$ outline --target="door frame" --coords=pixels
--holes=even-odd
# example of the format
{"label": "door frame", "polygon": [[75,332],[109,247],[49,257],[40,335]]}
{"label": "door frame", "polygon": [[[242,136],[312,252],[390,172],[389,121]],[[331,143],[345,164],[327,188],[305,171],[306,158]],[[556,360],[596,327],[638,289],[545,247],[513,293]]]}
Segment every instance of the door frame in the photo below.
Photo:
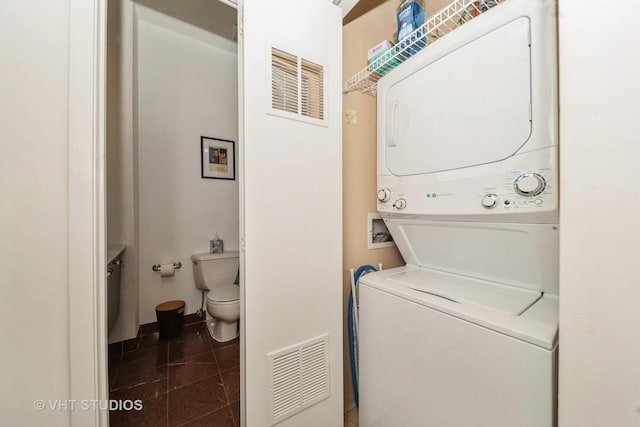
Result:
{"label": "door frame", "polygon": [[[69,89],[68,192],[68,240],[69,262],[68,266],[69,296],[69,365],[70,387],[69,399],[105,401],[109,400],[107,341],[106,268],[106,100],[107,0],[69,0]],[[70,424],[80,426],[109,426],[109,411],[71,411]],[[244,407],[244,362],[241,356],[241,402]],[[241,350],[246,344],[241,337]],[[242,21],[239,13],[238,24]],[[242,104],[238,110],[242,114]],[[245,307],[241,301],[241,311]]]}
{"label": "door frame", "polygon": [[246,427],[246,362],[245,353],[246,343],[245,322],[241,319],[246,319],[245,298],[245,259],[244,254],[245,244],[243,236],[245,227],[244,184],[244,92],[243,76],[244,56],[243,34],[244,30],[244,0],[239,0],[236,8],[237,14],[237,35],[238,93],[238,161],[236,174],[238,178],[239,200],[238,198],[239,208],[238,212],[239,218],[239,277],[240,299],[240,322],[239,326],[240,342],[240,427]]}
{"label": "door frame", "polygon": [[[106,206],[105,161],[106,139],[106,34],[107,0],[69,0],[69,8],[68,159],[68,237],[69,375],[70,383],[69,398],[79,401],[92,399],[106,402],[108,398],[107,325],[106,290]],[[70,412],[70,424],[80,426],[108,426],[108,411],[87,411],[78,410]]]}

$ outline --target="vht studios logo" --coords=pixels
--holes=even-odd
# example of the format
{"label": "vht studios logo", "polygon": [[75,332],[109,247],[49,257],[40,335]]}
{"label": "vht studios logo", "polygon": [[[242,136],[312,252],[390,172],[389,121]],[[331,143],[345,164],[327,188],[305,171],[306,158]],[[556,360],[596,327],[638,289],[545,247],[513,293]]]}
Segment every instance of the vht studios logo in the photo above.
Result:
{"label": "vht studios logo", "polygon": [[36,400],[33,404],[35,410],[42,411],[46,409],[53,411],[68,411],[81,410],[85,411],[90,410],[94,411],[99,410],[110,410],[139,411],[143,409],[143,405],[141,400],[81,400],[71,399],[61,400],[57,399],[55,400]]}

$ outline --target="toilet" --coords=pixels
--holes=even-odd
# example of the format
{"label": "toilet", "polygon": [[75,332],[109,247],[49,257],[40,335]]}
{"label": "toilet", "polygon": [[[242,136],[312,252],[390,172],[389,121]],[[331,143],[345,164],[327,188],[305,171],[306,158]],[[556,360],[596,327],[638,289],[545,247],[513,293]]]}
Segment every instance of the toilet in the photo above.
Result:
{"label": "toilet", "polygon": [[239,286],[234,283],[237,276],[239,264],[239,251],[227,251],[222,253],[195,253],[191,255],[195,285],[199,290],[208,291],[206,298],[206,324],[212,338],[220,343],[232,340],[239,336],[238,323],[240,315]]}

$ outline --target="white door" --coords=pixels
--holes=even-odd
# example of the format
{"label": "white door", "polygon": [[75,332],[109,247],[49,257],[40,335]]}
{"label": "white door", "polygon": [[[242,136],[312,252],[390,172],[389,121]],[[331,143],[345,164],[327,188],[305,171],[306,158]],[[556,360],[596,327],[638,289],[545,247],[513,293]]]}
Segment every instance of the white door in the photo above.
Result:
{"label": "white door", "polygon": [[342,11],[327,0],[246,0],[239,3],[240,35],[241,136],[239,165],[242,254],[241,315],[243,398],[243,426],[310,426],[329,427],[342,425],[342,256],[341,137]]}

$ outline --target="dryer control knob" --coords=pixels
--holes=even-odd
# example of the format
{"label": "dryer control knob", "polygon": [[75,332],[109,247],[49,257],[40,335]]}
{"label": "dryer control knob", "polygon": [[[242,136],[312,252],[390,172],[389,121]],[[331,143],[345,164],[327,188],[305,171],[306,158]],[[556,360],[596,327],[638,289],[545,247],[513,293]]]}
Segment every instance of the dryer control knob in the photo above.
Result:
{"label": "dryer control knob", "polygon": [[377,197],[380,202],[385,202],[389,200],[391,196],[391,192],[388,188],[384,188],[379,190],[378,189]]}
{"label": "dryer control knob", "polygon": [[393,206],[397,209],[401,210],[405,208],[407,205],[407,203],[405,199],[401,198],[401,199],[396,200]]}
{"label": "dryer control knob", "polygon": [[495,207],[497,203],[498,197],[496,194],[485,194],[482,199],[482,205],[486,208],[491,208]]}
{"label": "dryer control knob", "polygon": [[546,186],[546,182],[544,178],[540,175],[535,173],[527,173],[519,176],[514,182],[514,187],[516,192],[522,196],[531,197],[541,194],[544,190]]}

